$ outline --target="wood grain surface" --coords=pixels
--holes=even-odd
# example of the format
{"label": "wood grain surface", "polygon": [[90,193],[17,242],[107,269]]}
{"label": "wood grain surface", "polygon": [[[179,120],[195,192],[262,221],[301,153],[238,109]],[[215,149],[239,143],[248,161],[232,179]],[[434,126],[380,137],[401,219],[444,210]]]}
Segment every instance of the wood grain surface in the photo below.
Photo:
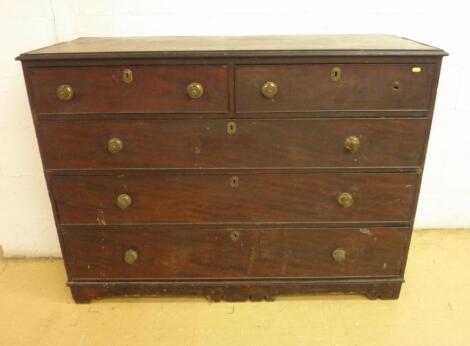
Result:
{"label": "wood grain surface", "polygon": [[[148,172],[143,171],[101,176],[50,176],[51,189],[61,224],[92,224],[96,225],[162,223],[219,223],[242,222],[335,222],[410,221],[418,174],[414,173],[324,173],[312,174],[300,173],[294,174],[264,173],[256,174],[244,172],[231,174],[215,172],[180,173],[168,172]],[[133,201],[131,206],[123,210],[116,206],[116,197],[123,193],[131,195]],[[344,192],[350,193],[355,200],[351,208],[343,208],[338,204],[337,197]],[[239,186],[234,188],[230,184],[234,176],[239,178]]]}
{"label": "wood grain surface", "polygon": [[[20,55],[48,188],[72,294],[76,302],[118,295],[203,295],[214,301],[273,300],[277,295],[325,292],[359,292],[372,298],[395,299],[399,296],[411,236],[434,105],[443,50],[399,37],[387,35],[318,35],[310,36],[238,37],[81,38]],[[190,99],[185,88],[190,82],[202,83],[205,92],[200,99]],[[58,100],[56,92],[60,84],[70,84],[75,92],[71,101]],[[280,92],[270,100],[261,94],[261,86],[269,80],[276,83]],[[360,149],[352,154],[345,149],[343,140],[350,135],[360,138]],[[107,148],[109,138],[121,138],[124,150],[112,155]],[[120,210],[115,199],[122,193],[133,197],[130,207]],[[354,200],[350,208],[341,207],[337,196],[348,192]],[[340,264],[333,260],[332,251],[338,247],[346,250],[346,260]],[[138,259],[132,266],[124,261],[124,252],[130,249],[138,252]],[[127,67],[133,70],[133,82],[122,81],[122,71]],[[335,82],[331,77],[333,67],[341,68],[341,77]]]}
{"label": "wood grain surface", "polygon": [[[44,167],[48,169],[175,168],[259,168],[282,167],[287,168],[308,167],[419,167],[422,163],[427,119],[297,119],[275,120],[251,119],[218,120],[189,119],[184,121],[160,120],[106,120],[84,121],[40,121],[38,129],[43,145]],[[357,136],[361,142],[359,151],[352,153],[345,149],[344,142],[348,136]],[[110,138],[119,138],[124,146],[121,152],[112,155],[106,147]],[[235,124],[236,132],[230,135],[226,128]]]}
{"label": "wood grain surface", "polygon": [[430,55],[442,56],[447,54],[443,50],[408,39],[392,35],[376,34],[350,35],[294,35],[262,36],[189,36],[167,37],[163,36],[153,37],[84,37],[46,47],[22,54],[16,59],[23,60],[52,59],[61,59],[106,58],[146,56],[156,57],[175,56],[252,56],[283,55],[296,56],[304,54],[313,55],[342,55],[346,56],[359,55],[403,56]]}
{"label": "wood grain surface", "polygon": [[[305,229],[209,230],[205,231],[181,230],[176,226],[171,230],[124,231],[76,230],[67,231],[64,235],[66,256],[70,259],[68,263],[71,277],[75,280],[131,279],[206,278],[267,278],[306,277],[399,276],[404,252],[410,234],[408,230],[397,228],[327,229]],[[124,253],[131,248],[138,253],[137,261],[130,265],[124,261]],[[332,251],[340,247],[347,253],[344,262],[338,263],[332,258]],[[238,235],[236,240],[232,239],[235,231]]]}
{"label": "wood grain surface", "polygon": [[[236,97],[236,110],[241,113],[250,112],[307,112],[323,110],[382,110],[405,109],[428,109],[430,104],[434,74],[434,64],[419,65],[422,69],[420,73],[411,72],[413,65],[407,64],[301,64],[299,65],[257,65],[237,66],[235,73]],[[278,94],[271,100],[263,96],[260,91],[262,86],[267,81],[274,81],[278,86]],[[331,81],[331,70],[337,66],[341,68],[341,79],[337,81]]]}
{"label": "wood grain surface", "polygon": [[[161,112],[165,113],[192,112],[226,112],[228,108],[228,77],[227,66],[223,65],[145,66],[126,66],[54,68],[34,68],[30,70],[30,83],[33,90],[32,101],[38,113],[111,112],[119,113],[126,112]],[[57,86],[68,83],[74,90],[74,95],[71,100],[65,101],[58,99],[56,95]],[[191,99],[187,94],[187,85],[196,81],[204,86],[204,95],[198,99]],[[130,68],[133,72],[133,83],[125,83],[122,79],[122,70],[126,68]]]}

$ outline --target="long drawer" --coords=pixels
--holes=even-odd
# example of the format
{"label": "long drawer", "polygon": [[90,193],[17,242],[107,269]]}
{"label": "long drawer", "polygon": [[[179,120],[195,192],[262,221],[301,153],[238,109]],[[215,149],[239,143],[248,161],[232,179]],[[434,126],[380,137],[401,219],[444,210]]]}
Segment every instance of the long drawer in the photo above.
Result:
{"label": "long drawer", "polygon": [[37,113],[66,113],[109,112],[124,113],[128,112],[163,113],[169,113],[190,112],[194,113],[207,112],[226,112],[228,108],[228,73],[226,65],[159,65],[155,66],[123,66],[34,68],[30,69],[30,82],[32,93],[32,103]]}
{"label": "long drawer", "polygon": [[184,121],[174,120],[103,120],[81,121],[40,121],[38,130],[41,140],[45,169],[168,168],[226,168],[313,167],[418,167],[422,163],[427,127],[427,119],[327,119],[243,120],[189,119]]}
{"label": "long drawer", "polygon": [[408,222],[412,215],[414,196],[418,182],[418,174],[414,173],[271,173],[240,172],[236,173],[204,172],[189,173],[144,171],[140,172],[92,176],[53,175],[48,179],[61,224],[101,224],[180,223],[281,222],[384,222],[393,221]]}
{"label": "long drawer", "polygon": [[305,112],[323,110],[405,110],[409,109],[422,110],[428,109],[430,105],[435,68],[433,64],[423,64],[419,65],[403,64],[301,64],[297,65],[255,65],[237,66],[235,75],[236,85],[236,110],[241,113],[250,112]]}
{"label": "long drawer", "polygon": [[125,279],[206,278],[230,278],[275,277],[279,278],[298,277],[341,277],[396,276],[400,275],[409,235],[409,230],[404,228],[298,229],[262,229],[200,230],[176,228],[169,230],[119,230],[105,231],[97,229],[93,230],[69,230],[64,232],[64,249],[70,276],[73,280],[94,279]]}

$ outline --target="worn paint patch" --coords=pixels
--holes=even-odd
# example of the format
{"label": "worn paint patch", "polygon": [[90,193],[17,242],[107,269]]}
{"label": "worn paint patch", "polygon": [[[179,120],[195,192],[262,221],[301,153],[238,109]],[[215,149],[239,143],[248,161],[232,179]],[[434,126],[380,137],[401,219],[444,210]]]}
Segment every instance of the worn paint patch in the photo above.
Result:
{"label": "worn paint patch", "polygon": [[247,272],[248,275],[252,273],[253,270],[256,263],[257,257],[256,249],[253,245],[250,250],[250,254],[249,261],[248,265]]}
{"label": "worn paint patch", "polygon": [[370,235],[372,235],[371,231],[369,230],[371,229],[365,228],[360,228],[359,231],[360,232],[363,234]]}
{"label": "worn paint patch", "polygon": [[105,215],[104,214],[104,210],[102,209],[98,209],[98,212],[97,221],[99,225],[106,225]]}

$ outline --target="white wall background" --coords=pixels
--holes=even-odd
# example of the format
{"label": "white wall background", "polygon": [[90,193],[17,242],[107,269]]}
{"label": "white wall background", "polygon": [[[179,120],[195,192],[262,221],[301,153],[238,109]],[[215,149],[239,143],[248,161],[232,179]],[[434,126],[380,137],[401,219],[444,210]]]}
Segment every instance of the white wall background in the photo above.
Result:
{"label": "white wall background", "polygon": [[48,198],[20,65],[14,58],[20,53],[58,42],[84,36],[195,35],[309,34],[314,33],[390,33],[407,37],[445,49],[452,54],[444,60],[426,167],[415,228],[470,228],[470,97],[470,44],[468,38],[470,27],[464,0],[431,1],[386,1],[368,0],[364,1],[260,0],[215,1],[150,0],[0,0],[0,231],[0,243],[6,256],[59,256],[60,252]]}

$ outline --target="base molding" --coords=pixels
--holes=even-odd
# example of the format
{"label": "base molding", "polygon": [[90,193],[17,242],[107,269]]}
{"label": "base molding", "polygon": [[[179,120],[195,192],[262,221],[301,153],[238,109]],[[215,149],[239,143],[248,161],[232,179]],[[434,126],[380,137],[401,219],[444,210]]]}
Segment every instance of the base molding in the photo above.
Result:
{"label": "base molding", "polygon": [[274,301],[279,295],[302,295],[324,293],[364,294],[370,299],[398,299],[403,281],[402,277],[389,279],[363,279],[307,280],[206,280],[170,281],[115,281],[111,282],[93,281],[68,281],[75,303],[89,303],[94,299],[113,297],[164,296],[205,296],[208,300],[217,302],[222,300],[226,301],[237,302],[249,300],[254,301]]}

